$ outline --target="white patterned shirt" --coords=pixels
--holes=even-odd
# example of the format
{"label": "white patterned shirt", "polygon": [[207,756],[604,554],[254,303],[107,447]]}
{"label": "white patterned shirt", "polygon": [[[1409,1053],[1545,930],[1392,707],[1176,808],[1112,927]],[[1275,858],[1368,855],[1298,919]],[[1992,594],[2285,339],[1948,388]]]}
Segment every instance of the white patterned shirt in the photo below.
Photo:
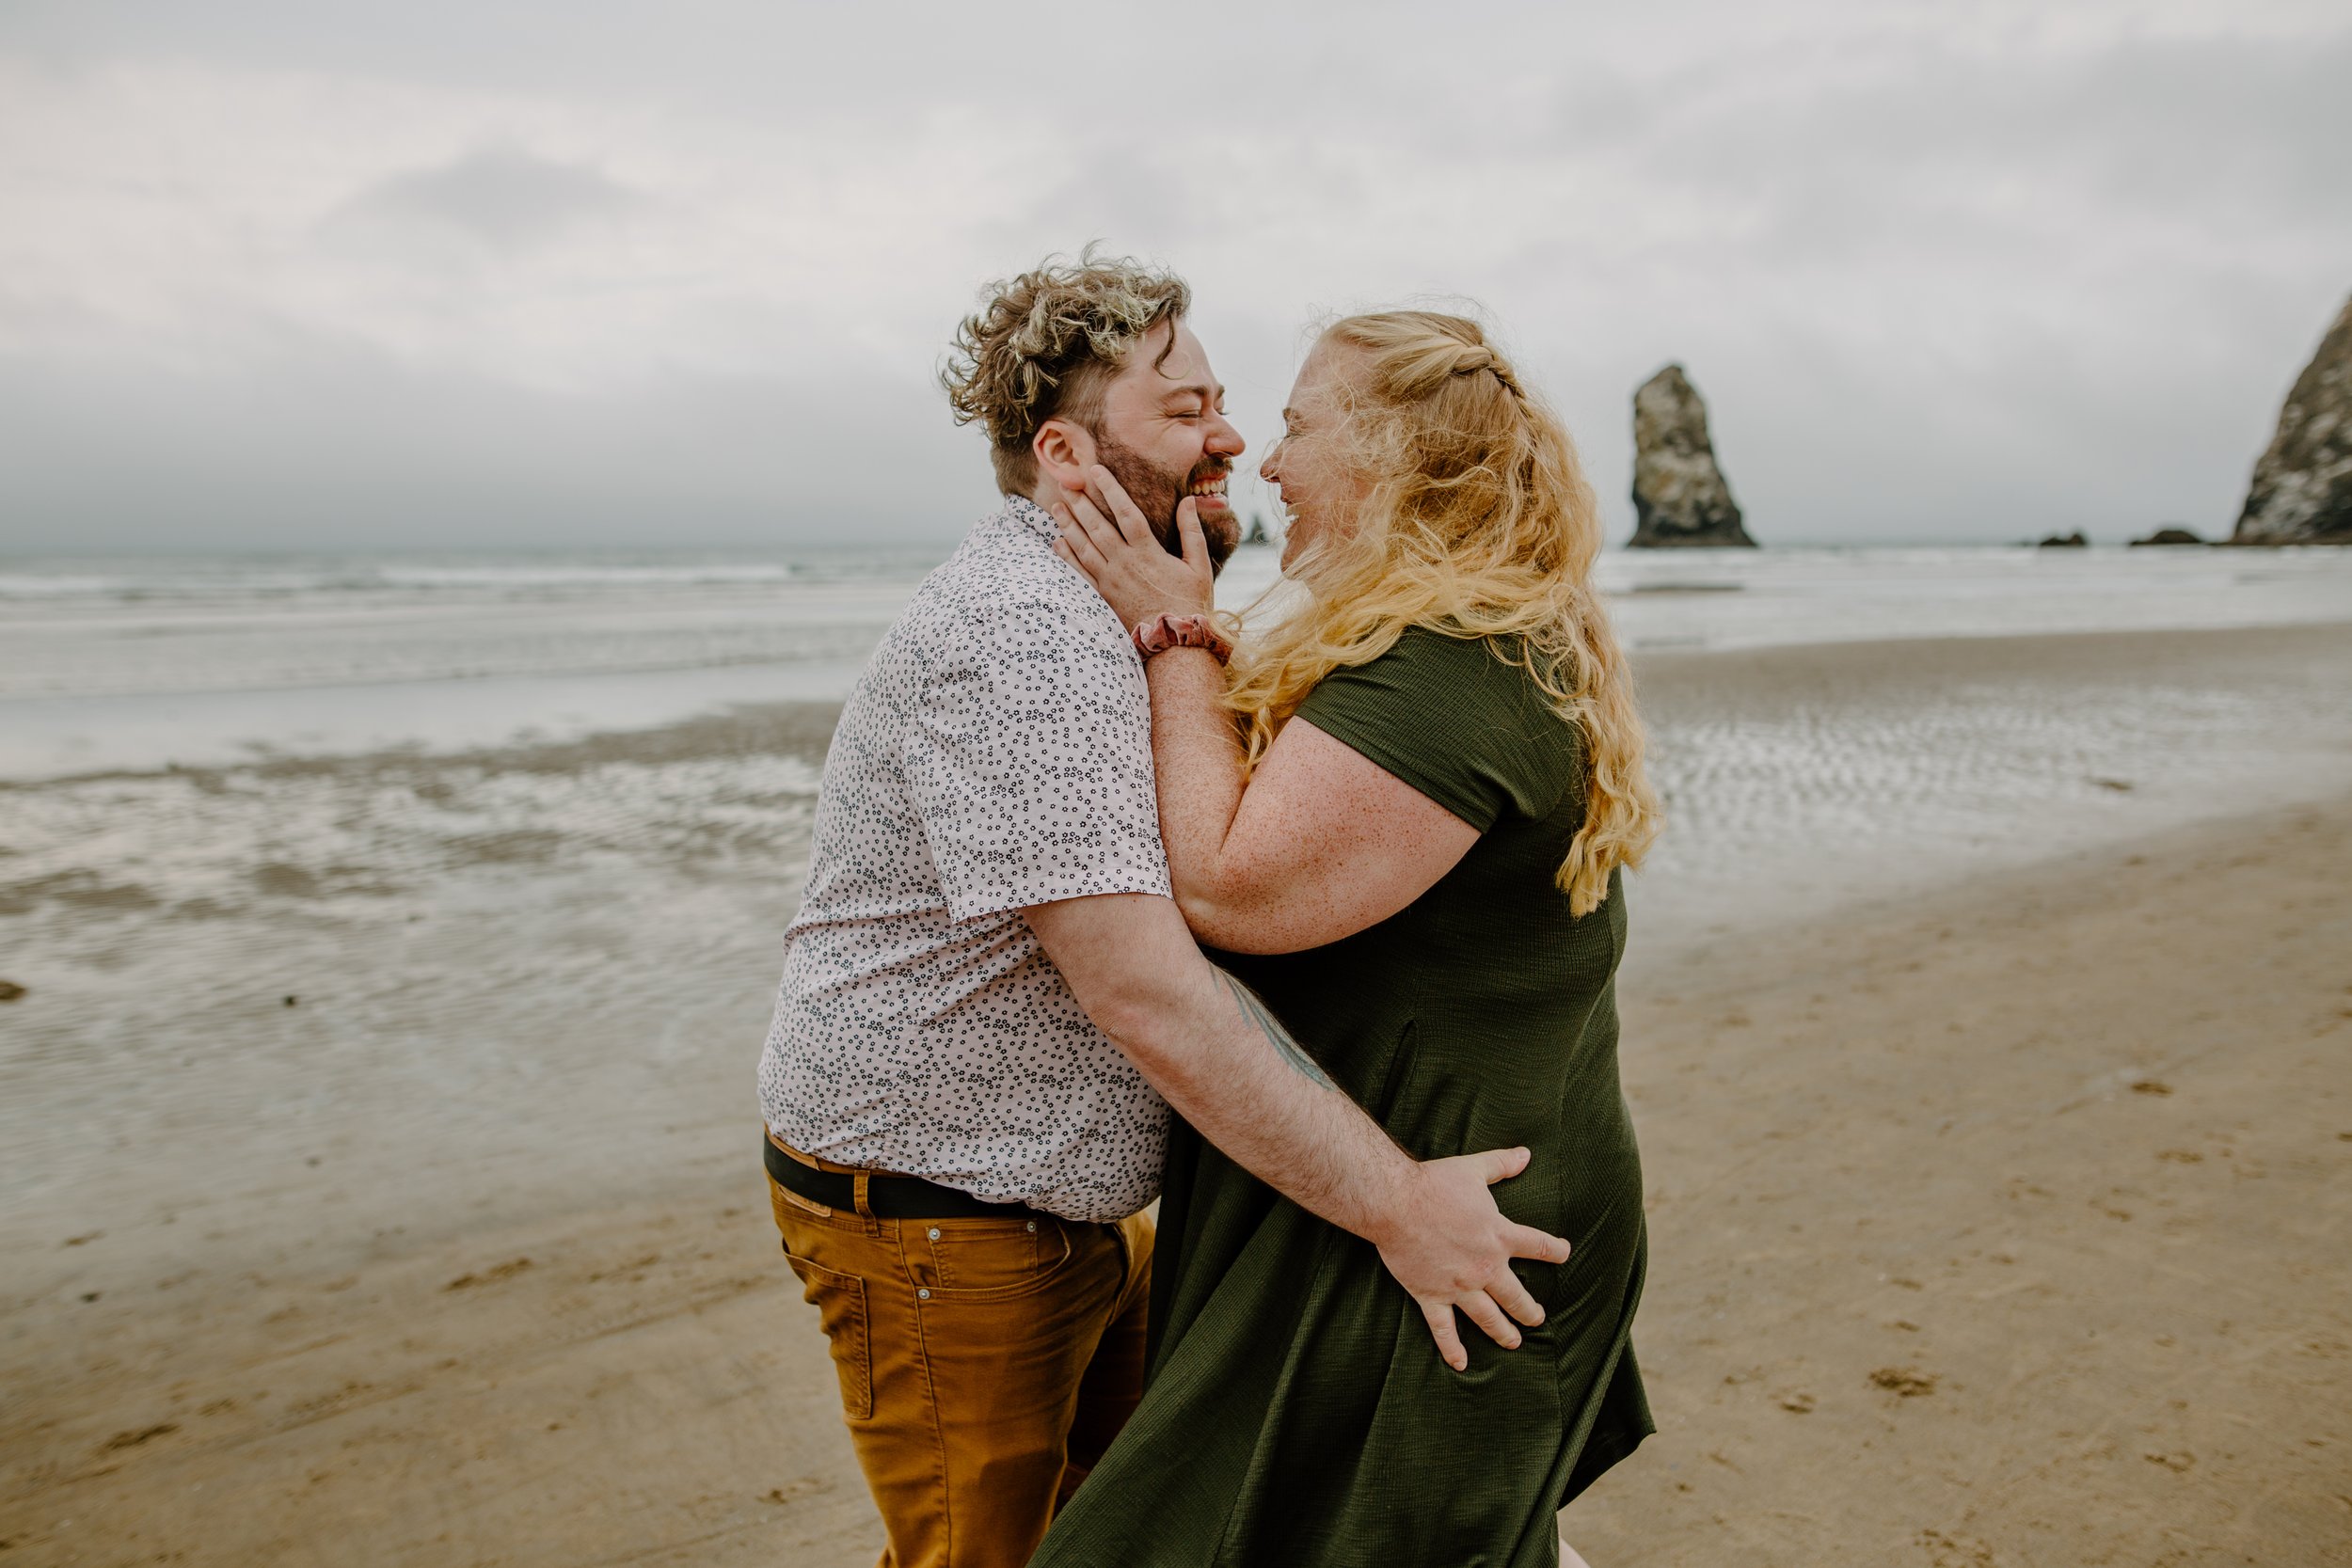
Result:
{"label": "white patterned shirt", "polygon": [[1168,1112],[1164,1102],[1086,1014],[1020,912],[1027,906],[1108,893],[1170,894],[1157,816],[1145,673],[1124,627],[1082,575],[1053,553],[1054,520],[1027,499],[1008,498],[921,586],[883,640],[846,703],[825,763],[803,903],[786,938],[786,967],[758,1075],[763,1112],[773,1133],[798,1149],[841,1164],[922,1177],[992,1201],[1019,1201],[1076,1220],[1113,1220],[1142,1209],[1159,1191]]}

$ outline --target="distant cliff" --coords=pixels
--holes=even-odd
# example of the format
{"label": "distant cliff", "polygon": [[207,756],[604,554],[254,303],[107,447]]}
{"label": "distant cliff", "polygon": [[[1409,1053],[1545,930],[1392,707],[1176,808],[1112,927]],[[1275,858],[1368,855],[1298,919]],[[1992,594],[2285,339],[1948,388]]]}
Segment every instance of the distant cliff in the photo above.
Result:
{"label": "distant cliff", "polygon": [[2347,299],[2310,362],[2288,393],[2273,440],[2254,468],[2250,488],[2231,543],[2241,545],[2352,544],[2352,299]]}
{"label": "distant cliff", "polygon": [[1637,527],[1631,547],[1755,546],[1711,449],[1704,404],[1678,364],[1669,364],[1642,387],[1634,396],[1635,465],[1632,494],[1637,512]]}

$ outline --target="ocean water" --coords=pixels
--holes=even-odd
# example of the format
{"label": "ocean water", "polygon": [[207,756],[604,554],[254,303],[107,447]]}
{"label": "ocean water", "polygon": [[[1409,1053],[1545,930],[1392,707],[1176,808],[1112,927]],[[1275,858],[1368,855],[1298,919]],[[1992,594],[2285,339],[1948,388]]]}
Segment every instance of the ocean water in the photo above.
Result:
{"label": "ocean water", "polygon": [[[88,1229],[132,1230],[203,1267],[291,1243],[325,1247],[580,1201],[583,1176],[640,1192],[745,1165],[755,1064],[784,929],[796,907],[831,708],[937,551],[612,556],[0,562],[0,978],[27,988],[0,1016],[0,1248],[45,1249]],[[2323,628],[2352,623],[2352,551],[1792,550],[1607,558],[1600,576],[1641,678],[1670,832],[1633,889],[1638,959],[1949,877],[2352,786],[2352,643]],[[1276,581],[1272,552],[1244,551],[1220,594],[1238,608]],[[2038,638],[2085,630],[2155,633],[2072,653]],[[2164,632],[2258,627],[2222,648]]]}
{"label": "ocean water", "polygon": [[[941,547],[933,550],[688,554],[54,560],[0,560],[0,778],[23,779],[410,748],[439,751],[644,729],[754,702],[837,699]],[[1812,642],[2303,624],[2352,617],[2352,551],[1802,548],[1747,552],[1610,553],[1598,572],[1621,634],[1633,649],[1732,649]],[[1226,571],[1219,600],[1238,610],[1278,582],[1274,551],[1241,551]]]}

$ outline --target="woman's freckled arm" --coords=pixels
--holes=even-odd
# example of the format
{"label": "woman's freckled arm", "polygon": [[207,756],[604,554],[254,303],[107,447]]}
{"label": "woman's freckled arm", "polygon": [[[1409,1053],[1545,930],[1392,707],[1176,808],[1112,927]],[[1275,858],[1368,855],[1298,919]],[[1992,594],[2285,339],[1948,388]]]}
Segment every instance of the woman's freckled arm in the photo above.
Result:
{"label": "woman's freckled arm", "polygon": [[1376,924],[1406,907],[1445,875],[1476,842],[1479,831],[1349,747],[1299,719],[1287,723],[1245,785],[1243,747],[1222,700],[1223,669],[1203,650],[1170,650],[1149,660],[1154,754],[1161,821],[1176,897],[1195,933],[1210,944],[1236,952],[1279,953],[1322,945]]}

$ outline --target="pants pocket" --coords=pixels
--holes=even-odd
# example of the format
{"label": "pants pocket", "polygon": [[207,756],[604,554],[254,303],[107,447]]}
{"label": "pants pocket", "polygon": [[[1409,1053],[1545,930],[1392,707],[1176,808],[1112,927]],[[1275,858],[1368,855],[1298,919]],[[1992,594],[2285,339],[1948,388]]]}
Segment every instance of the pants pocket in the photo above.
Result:
{"label": "pants pocket", "polygon": [[944,1220],[927,1225],[927,1240],[909,1250],[919,1267],[927,1261],[935,1285],[958,1295],[1016,1293],[1041,1285],[1069,1259],[1073,1246],[1062,1222],[1041,1219],[1026,1222],[993,1220]]}
{"label": "pants pocket", "polygon": [[837,1374],[845,1418],[853,1421],[869,1419],[873,1413],[871,1338],[866,1282],[856,1276],[836,1273],[786,1250],[786,1259],[803,1286],[804,1298],[818,1307]]}

